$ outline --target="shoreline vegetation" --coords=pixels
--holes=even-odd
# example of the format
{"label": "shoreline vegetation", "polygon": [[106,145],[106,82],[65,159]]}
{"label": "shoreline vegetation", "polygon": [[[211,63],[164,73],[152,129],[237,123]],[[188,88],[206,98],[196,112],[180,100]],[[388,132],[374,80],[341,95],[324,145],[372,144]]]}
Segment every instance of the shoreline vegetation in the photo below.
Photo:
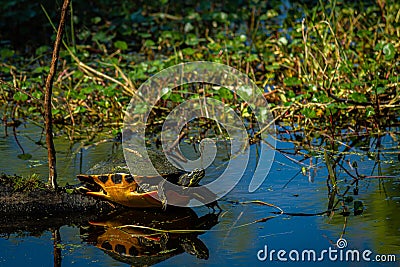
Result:
{"label": "shoreline vegetation", "polygon": [[[112,10],[108,17],[104,16],[108,11],[106,0],[101,2],[92,12],[99,14],[91,19],[79,16],[84,11],[70,5],[70,21],[66,23],[66,31],[54,84],[52,110],[55,127],[64,131],[70,140],[89,140],[105,128],[111,129],[114,135],[119,131],[122,124],[124,109],[141,83],[162,69],[179,63],[202,60],[224,63],[246,73],[262,90],[279,125],[292,132],[303,131],[312,138],[327,135],[341,135],[343,131],[349,134],[378,134],[399,126],[399,72],[400,4],[381,1],[356,4],[336,1],[307,6],[297,3],[287,4],[277,1],[267,4],[255,1],[248,4],[237,2],[230,7],[225,5],[200,3],[193,6],[161,0],[161,5],[144,4],[139,8],[130,5],[126,2]],[[48,44],[35,47],[28,41],[25,48],[15,49],[12,43],[6,41],[1,49],[0,82],[3,121],[7,123],[28,118],[41,124],[43,116],[44,81],[48,72],[52,49]],[[248,112],[239,100],[232,98],[231,92],[210,91],[208,95],[229,104],[244,120]],[[175,92],[163,98],[163,106],[177,105],[186,97],[185,93]],[[55,37],[54,24],[48,11],[43,6],[42,14],[36,16],[47,17],[47,23],[53,27],[51,40]],[[174,14],[183,8],[185,16]]]}

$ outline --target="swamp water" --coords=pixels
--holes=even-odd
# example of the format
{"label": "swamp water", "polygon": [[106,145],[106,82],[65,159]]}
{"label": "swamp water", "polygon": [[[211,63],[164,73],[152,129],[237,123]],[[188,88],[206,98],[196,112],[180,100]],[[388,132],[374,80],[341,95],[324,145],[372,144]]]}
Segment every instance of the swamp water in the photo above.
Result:
{"label": "swamp water", "polygon": [[[202,230],[186,239],[171,234],[165,245],[169,250],[158,254],[157,259],[153,258],[154,262],[124,262],[128,257],[117,257],[110,254],[100,239],[105,238],[104,227],[99,227],[92,231],[93,225],[64,225],[60,227],[58,244],[54,246],[54,232],[50,229],[38,232],[2,233],[0,240],[0,266],[54,266],[54,255],[61,256],[56,262],[62,266],[128,266],[134,264],[155,264],[159,266],[191,266],[195,265],[214,266],[242,266],[246,265],[263,266],[272,265],[308,266],[312,264],[331,266],[399,266],[400,256],[400,173],[397,143],[387,136],[382,139],[381,159],[379,168],[371,155],[359,149],[345,157],[352,162],[356,161],[358,165],[358,172],[369,176],[384,175],[391,178],[380,179],[368,177],[358,182],[358,192],[354,192],[352,187],[346,196],[354,198],[346,204],[349,208],[348,216],[341,215],[342,209],[340,203],[332,216],[323,213],[328,208],[327,168],[322,159],[312,159],[312,168],[307,169],[310,165],[310,158],[300,164],[301,157],[277,152],[270,172],[261,187],[253,193],[248,193],[248,187],[255,164],[255,160],[250,161],[244,176],[233,190],[218,202],[223,212],[206,217],[211,212],[207,207],[192,208],[186,217],[192,218],[188,229],[198,224]],[[2,157],[0,161],[0,171],[9,174],[28,175],[35,172],[40,174],[43,178],[47,176],[46,149],[34,143],[40,138],[40,128],[28,124],[18,127],[18,139],[26,153],[31,153],[32,159],[22,160],[16,157],[21,152],[11,131],[8,136],[0,138]],[[78,144],[70,147],[68,142],[58,138],[56,144],[59,178],[60,185],[77,183],[75,176],[110,155],[113,148],[113,142],[106,142],[87,148],[80,148]],[[130,240],[141,243],[130,247],[138,253],[149,243],[156,242],[159,247],[162,242],[162,235],[156,235],[152,238]],[[218,167],[225,160],[217,157],[216,162],[207,169],[206,176],[202,183],[212,180],[220,172]],[[204,244],[209,253],[208,259],[201,259],[182,250],[182,244],[192,244],[198,250],[193,253],[199,256]],[[277,149],[293,152],[293,144],[278,141]],[[360,215],[354,214],[354,203],[363,203]],[[279,215],[279,209],[272,206],[258,204],[253,201],[272,204],[283,210],[286,214]],[[137,211],[133,216],[151,218],[143,211]],[[359,253],[360,261],[350,260],[354,253]],[[132,235],[146,235],[146,232],[124,232]],[[352,179],[342,173],[337,180]],[[377,256],[392,262],[376,262]],[[115,246],[115,240],[108,240],[108,246]],[[338,238],[343,238],[340,249],[337,243]],[[152,219],[162,221],[161,214]],[[128,239],[120,242],[127,247]],[[179,220],[179,215],[167,221]],[[363,256],[371,261],[364,261]],[[394,262],[390,255],[395,255]],[[316,254],[314,262],[313,250]]]}

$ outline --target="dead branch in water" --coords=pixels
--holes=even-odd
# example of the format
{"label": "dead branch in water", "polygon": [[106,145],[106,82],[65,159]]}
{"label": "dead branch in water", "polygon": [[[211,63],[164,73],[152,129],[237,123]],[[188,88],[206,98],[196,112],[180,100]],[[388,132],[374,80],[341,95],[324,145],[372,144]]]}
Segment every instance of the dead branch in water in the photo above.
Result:
{"label": "dead branch in water", "polygon": [[56,71],[59,54],[60,47],[64,30],[65,20],[66,15],[70,0],[64,0],[61,12],[61,16],[54,47],[49,73],[46,82],[45,89],[46,87],[45,102],[44,101],[45,109],[45,123],[46,141],[48,152],[49,176],[49,183],[53,189],[57,189],[57,185],[56,158],[56,153],[53,140],[52,123],[52,110],[51,106],[52,92],[52,88],[54,77]]}

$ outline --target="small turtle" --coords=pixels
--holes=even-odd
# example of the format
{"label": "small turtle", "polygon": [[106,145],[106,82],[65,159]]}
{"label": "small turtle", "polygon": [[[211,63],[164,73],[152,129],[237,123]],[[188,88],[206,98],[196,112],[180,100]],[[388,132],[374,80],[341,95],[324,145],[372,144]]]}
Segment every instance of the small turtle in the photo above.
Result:
{"label": "small turtle", "polygon": [[[162,176],[164,178],[159,185],[144,184],[139,186],[136,180],[154,179],[156,177],[148,176],[137,176],[135,177],[130,174],[124,173],[114,173],[112,174],[86,175],[78,175],[77,178],[84,184],[78,188],[79,191],[95,197],[99,197],[128,207],[140,207],[144,208],[153,207],[165,207],[167,197],[173,197],[178,200],[179,204],[185,205],[190,201],[190,197],[176,192],[170,191],[164,192],[162,185],[166,180],[166,177]],[[178,178],[177,185],[186,186],[196,186],[203,177],[205,173],[204,170],[196,169],[191,172],[182,174]]]}
{"label": "small turtle", "polygon": [[[191,199],[196,199],[214,210],[215,206],[221,209],[216,202],[208,203],[208,199],[215,198],[215,194],[206,188],[192,190],[192,188],[198,186],[205,173],[203,169],[195,169],[190,172],[183,172],[171,164],[166,158],[164,154],[156,150],[150,149],[146,150],[148,158],[144,157],[140,151],[134,151],[131,149],[127,149],[129,153],[123,154],[121,149],[105,161],[98,163],[85,174],[78,175],[78,178],[83,184],[76,189],[81,192],[129,207],[161,207],[165,208],[167,204],[167,199],[174,199],[174,204],[184,206],[188,204]],[[126,155],[130,162],[135,162],[135,169],[139,172],[148,172],[149,159],[154,167],[157,171],[157,175],[131,175],[125,160]],[[180,185],[181,189],[171,188],[171,184]]]}

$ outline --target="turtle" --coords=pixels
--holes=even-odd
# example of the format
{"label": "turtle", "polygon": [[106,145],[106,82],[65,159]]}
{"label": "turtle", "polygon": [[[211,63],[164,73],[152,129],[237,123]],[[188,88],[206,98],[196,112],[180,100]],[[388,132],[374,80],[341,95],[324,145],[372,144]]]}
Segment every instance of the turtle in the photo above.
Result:
{"label": "turtle", "polygon": [[[161,190],[160,185],[152,185],[146,184],[139,186],[135,179],[143,180],[155,178],[150,176],[136,176],[126,173],[113,173],[109,174],[89,175],[83,175],[81,174],[76,177],[85,184],[79,188],[80,191],[92,196],[101,198],[129,207],[140,207],[144,208],[155,207],[165,207],[166,193],[169,197],[173,197],[181,201],[177,203],[184,205],[190,201],[190,196],[181,195],[172,191],[165,192]],[[198,183],[204,176],[204,170],[200,169],[194,169],[192,172],[179,175],[177,185],[187,186],[184,182],[186,182],[192,186],[198,185]]]}
{"label": "turtle", "polygon": [[[163,184],[167,181],[186,188],[189,187],[198,186],[199,182],[205,175],[204,169],[195,169],[190,172],[183,172],[172,165],[159,151],[149,150],[147,152],[155,168],[160,170],[160,175],[148,176],[130,174],[121,150],[114,154],[107,161],[98,163],[85,174],[80,174],[76,177],[83,183],[76,189],[81,193],[110,201],[127,207],[138,208],[146,208],[161,207],[165,209],[167,204],[165,200],[171,197],[177,200],[177,204],[185,205],[190,202],[191,197],[182,192],[176,192],[172,190],[163,191]],[[143,164],[140,157],[136,157],[134,162],[139,164]]]}

